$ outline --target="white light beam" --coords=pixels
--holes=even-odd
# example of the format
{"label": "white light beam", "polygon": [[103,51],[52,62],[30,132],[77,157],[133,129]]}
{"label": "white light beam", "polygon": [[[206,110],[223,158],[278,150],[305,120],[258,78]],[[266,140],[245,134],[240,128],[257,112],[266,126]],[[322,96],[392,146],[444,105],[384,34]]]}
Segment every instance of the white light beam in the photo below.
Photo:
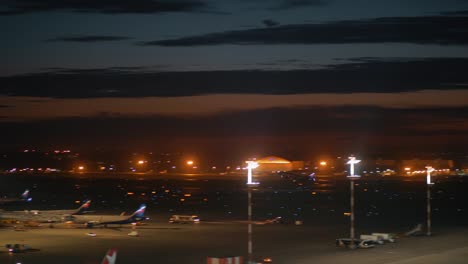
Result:
{"label": "white light beam", "polygon": [[355,177],[358,175],[354,175],[354,164],[356,164],[360,162],[362,160],[356,160],[356,158],[354,157],[349,157],[349,162],[348,160],[347,164],[350,164],[350,177]]}
{"label": "white light beam", "polygon": [[427,172],[427,183],[428,185],[433,184],[431,181],[431,171],[432,173],[435,169],[431,166],[426,166]]}
{"label": "white light beam", "polygon": [[257,184],[256,182],[252,182],[252,170],[258,167],[259,166],[258,162],[254,161],[247,161],[245,162],[249,165],[247,165],[248,173],[248,179],[247,184]]}

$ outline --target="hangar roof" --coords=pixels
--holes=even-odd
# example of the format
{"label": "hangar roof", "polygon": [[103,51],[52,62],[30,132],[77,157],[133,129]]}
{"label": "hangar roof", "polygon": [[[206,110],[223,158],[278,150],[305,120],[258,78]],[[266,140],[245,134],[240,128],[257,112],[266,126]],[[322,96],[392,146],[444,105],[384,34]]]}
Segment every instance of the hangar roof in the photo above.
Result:
{"label": "hangar roof", "polygon": [[261,164],[269,163],[278,164],[291,163],[290,161],[280,157],[276,156],[268,156],[257,160],[258,163]]}

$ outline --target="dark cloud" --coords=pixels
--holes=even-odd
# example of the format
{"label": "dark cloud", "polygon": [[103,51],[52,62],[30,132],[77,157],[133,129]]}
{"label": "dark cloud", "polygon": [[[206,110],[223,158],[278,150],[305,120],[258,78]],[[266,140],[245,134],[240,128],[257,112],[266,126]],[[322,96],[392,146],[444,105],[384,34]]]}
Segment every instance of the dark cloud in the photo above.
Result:
{"label": "dark cloud", "polygon": [[[17,10],[0,10],[0,16],[3,16],[16,15],[24,13]],[[1,118],[3,118],[2,116]]]}
{"label": "dark cloud", "polygon": [[468,10],[464,10],[460,11],[451,11],[443,12],[440,14],[447,15],[462,16],[468,16]]}
{"label": "dark cloud", "polygon": [[[123,70],[124,71],[139,71],[152,69],[146,66],[116,66],[114,67],[109,67],[108,70],[113,71]],[[69,73],[73,73],[81,71],[82,70],[71,70],[67,68],[59,67],[49,67],[41,69],[48,72],[54,72]],[[96,72],[96,70],[89,70],[92,72]],[[85,70],[83,71],[88,71],[86,70]]]}
{"label": "dark cloud", "polygon": [[170,66],[161,64],[162,65],[144,66],[117,66],[100,69],[73,69],[61,67],[53,67],[43,68],[42,71],[46,74],[97,74],[95,75],[104,74],[108,74],[127,73],[132,72],[145,73],[154,72],[162,69],[162,70],[170,68]]}
{"label": "dark cloud", "polygon": [[269,9],[276,10],[287,10],[296,8],[300,8],[310,6],[322,6],[327,5],[329,1],[321,0],[284,0],[280,1],[275,1],[278,3]]}
{"label": "dark cloud", "polygon": [[306,24],[284,25],[274,27],[232,31],[221,32],[181,38],[143,42],[138,45],[149,46],[153,45],[162,46],[190,46],[232,44],[238,45],[293,44],[331,44],[354,43],[406,43],[452,45],[468,45],[468,16],[450,16],[395,17],[342,21],[319,24]]}
{"label": "dark cloud", "polygon": [[137,13],[145,14],[167,12],[189,12],[201,10],[207,6],[204,2],[197,0],[116,0],[30,0],[3,0],[0,4],[0,15],[13,15],[27,13],[50,11],[61,11],[82,12],[97,13],[114,14]]}
{"label": "dark cloud", "polygon": [[[468,58],[439,58],[417,59],[407,58],[395,59],[364,58],[346,63],[328,66],[320,69],[277,71],[259,70],[219,71],[150,72],[131,68],[85,69],[77,69],[59,70],[42,73],[4,77],[0,77],[0,95],[66,98],[116,97],[177,96],[184,96],[208,94],[242,93],[253,94],[291,94],[314,93],[340,93],[371,92],[375,93],[415,91],[430,89],[456,89],[465,90],[466,86],[455,84],[468,83],[468,76],[466,72],[468,65]],[[103,92],[109,90],[113,92]]]}
{"label": "dark cloud", "polygon": [[261,22],[265,25],[265,26],[270,27],[278,26],[279,24],[279,22],[269,19],[266,19]]}
{"label": "dark cloud", "polygon": [[89,35],[87,36],[84,35],[80,36],[73,36],[59,37],[51,39],[45,40],[48,42],[83,42],[88,43],[101,42],[118,41],[130,39],[129,37],[118,36],[94,35]]}
{"label": "dark cloud", "polygon": [[[0,122],[0,129],[4,132],[0,140],[1,147],[19,144],[36,146],[42,142],[47,147],[54,145],[66,145],[75,148],[86,146],[94,149],[97,143],[100,147],[117,146],[133,149],[148,148],[179,150],[196,149],[225,149],[228,145],[230,151],[238,151],[244,154],[253,149],[278,154],[282,151],[316,149],[330,150],[336,148],[342,151],[348,147],[363,149],[394,147],[401,149],[417,150],[413,147],[441,146],[445,151],[447,146],[464,148],[468,146],[467,136],[468,132],[468,108],[440,109],[385,109],[377,107],[307,107],[305,108],[278,108],[241,112],[223,113],[215,115],[190,117],[166,117],[162,116],[136,117],[121,116],[105,113],[95,117],[83,118],[72,118],[53,120],[41,120],[33,122]],[[466,120],[459,126],[454,128],[451,123]],[[431,126],[426,126],[427,120],[431,120]]]}

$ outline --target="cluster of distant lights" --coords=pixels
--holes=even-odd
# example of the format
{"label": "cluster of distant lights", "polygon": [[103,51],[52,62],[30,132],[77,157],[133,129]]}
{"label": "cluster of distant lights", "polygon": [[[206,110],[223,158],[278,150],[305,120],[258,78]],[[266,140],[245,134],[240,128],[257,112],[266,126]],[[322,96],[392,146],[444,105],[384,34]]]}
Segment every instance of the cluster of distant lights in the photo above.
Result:
{"label": "cluster of distant lights", "polygon": [[[33,168],[23,168],[19,169],[17,168],[14,168],[7,171],[10,172],[30,172],[34,171],[43,172],[59,172],[59,169],[49,168],[44,168],[46,169],[40,168],[35,169]],[[406,167],[405,169],[407,175],[420,174],[426,173],[426,170],[420,170],[410,171],[410,168]],[[193,169],[198,169],[193,160],[187,160],[185,163]],[[138,166],[143,166],[149,162],[146,160],[139,160],[135,162]],[[54,150],[53,152],[57,154],[64,153],[71,153],[71,150]],[[376,173],[386,172],[389,173],[395,173],[394,170],[389,169],[382,171],[377,168]],[[102,166],[98,168],[101,170],[113,170],[115,169],[112,164],[109,168]],[[234,170],[249,170],[248,166],[243,167],[241,166],[236,166]],[[323,167],[328,165],[327,161],[321,160],[323,161],[319,161],[319,165]],[[451,169],[437,169],[433,172],[449,172]],[[79,171],[84,171],[86,166],[81,165],[75,168]],[[22,152],[35,152],[38,150],[32,149],[33,150],[26,149]],[[131,172],[136,172],[138,168],[130,167]],[[216,171],[217,167],[216,166],[212,166],[211,169]],[[171,166],[172,169],[176,169],[176,166]],[[230,166],[227,166],[226,169],[230,169]],[[363,173],[368,173],[367,171],[363,171]],[[352,160],[353,156],[348,159]],[[370,171],[370,173],[374,173],[374,171]],[[255,158],[250,161],[255,161]],[[316,166],[315,169],[319,169]],[[339,160],[341,157],[338,157]],[[350,164],[348,160],[348,164]]]}
{"label": "cluster of distant lights", "polygon": [[59,169],[51,168],[44,168],[46,169],[40,168],[36,168],[38,169],[32,168],[13,168],[7,171],[11,173],[16,172],[28,172],[32,171],[47,172],[56,172],[60,171]]}
{"label": "cluster of distant lights", "polygon": [[[406,167],[406,168],[403,169],[405,170],[407,175],[418,174],[423,174],[427,173],[427,170],[419,170],[411,171],[411,168]],[[448,172],[451,170],[449,169],[436,169],[432,170],[432,172]]]}
{"label": "cluster of distant lights", "polygon": [[[53,153],[57,154],[62,153],[71,153],[71,150],[54,150]],[[30,149],[26,149],[22,151],[25,153],[34,152],[39,152],[39,151],[34,149],[28,150]]]}
{"label": "cluster of distant lights", "polygon": [[[375,173],[392,173],[396,173],[396,171],[391,169],[380,170],[378,167],[376,171],[375,172]],[[364,170],[363,173],[374,173],[374,172],[375,171],[368,171]]]}
{"label": "cluster of distant lights", "polygon": [[[184,202],[187,199],[193,196],[192,195],[191,193],[184,193],[179,195],[183,196],[178,198],[180,202]],[[164,190],[162,193],[166,193],[164,194],[169,195],[173,192],[172,196],[178,192],[171,191],[170,189],[164,189]],[[128,196],[138,195],[137,192],[131,191],[129,191],[125,194]],[[158,194],[159,193],[156,191],[153,190],[151,193],[153,196]],[[147,196],[147,194],[146,192],[142,192],[141,194],[140,192],[140,196]],[[204,197],[203,200],[204,202],[208,202],[208,198]],[[160,194],[162,192],[159,192]],[[150,195],[149,192],[148,195]]]}
{"label": "cluster of distant lights", "polygon": [[[23,172],[35,172],[33,171],[42,172],[58,172],[62,171],[60,169],[52,168],[32,168],[26,167],[28,168],[12,168],[6,171],[10,173]],[[71,153],[71,150],[67,150],[69,149],[65,150],[54,150],[53,153],[58,154]],[[24,148],[23,153],[32,153],[39,152],[39,150],[33,149],[25,149]],[[44,153],[47,154],[48,154],[48,152]]]}

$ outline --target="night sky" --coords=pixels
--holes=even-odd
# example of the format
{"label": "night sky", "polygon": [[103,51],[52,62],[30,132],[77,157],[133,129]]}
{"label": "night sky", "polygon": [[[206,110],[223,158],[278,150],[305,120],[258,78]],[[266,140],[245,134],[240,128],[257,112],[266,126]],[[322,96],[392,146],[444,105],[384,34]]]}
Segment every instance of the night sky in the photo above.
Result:
{"label": "night sky", "polygon": [[468,148],[468,0],[228,0],[224,1],[156,0],[0,0],[0,128],[2,132],[0,149],[43,148],[65,147],[78,149],[117,148],[132,150],[188,151],[212,153],[271,154],[298,156],[321,152],[426,151],[458,151]]}

